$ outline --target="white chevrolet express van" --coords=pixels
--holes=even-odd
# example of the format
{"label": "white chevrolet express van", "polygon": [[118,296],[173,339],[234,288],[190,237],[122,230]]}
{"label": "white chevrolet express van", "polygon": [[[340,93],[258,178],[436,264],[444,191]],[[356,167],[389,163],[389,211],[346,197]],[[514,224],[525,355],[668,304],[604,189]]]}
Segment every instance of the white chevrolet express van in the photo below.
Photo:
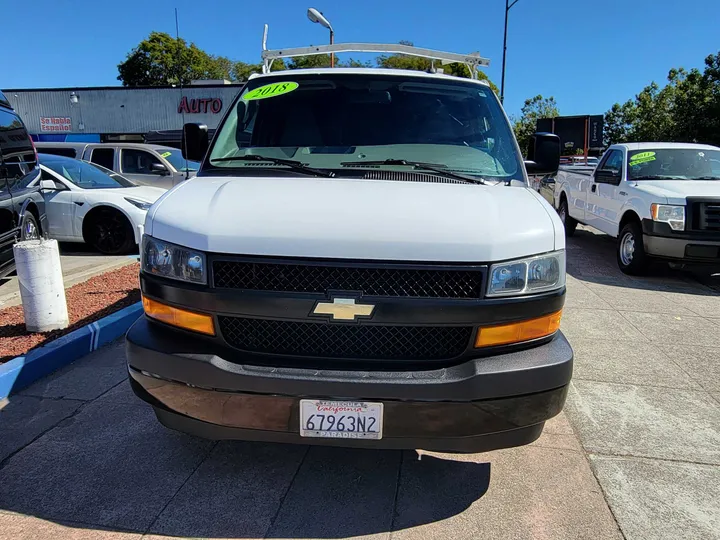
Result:
{"label": "white chevrolet express van", "polygon": [[498,99],[485,82],[411,71],[337,68],[276,72],[253,77],[235,100],[209,148],[205,126],[185,126],[186,157],[203,161],[197,176],[169,191],[149,210],[143,236],[141,282],[145,315],[127,333],[127,359],[134,393],[153,406],[160,422],[171,428],[209,438],[389,448],[416,448],[452,452],[474,452],[526,444],[538,438],[546,421],[562,409],[571,375],[573,353],[559,329],[565,294],[565,234],[557,212],[528,185],[527,171],[544,174],[558,169],[560,144],[554,135],[536,135],[531,157],[525,164]]}

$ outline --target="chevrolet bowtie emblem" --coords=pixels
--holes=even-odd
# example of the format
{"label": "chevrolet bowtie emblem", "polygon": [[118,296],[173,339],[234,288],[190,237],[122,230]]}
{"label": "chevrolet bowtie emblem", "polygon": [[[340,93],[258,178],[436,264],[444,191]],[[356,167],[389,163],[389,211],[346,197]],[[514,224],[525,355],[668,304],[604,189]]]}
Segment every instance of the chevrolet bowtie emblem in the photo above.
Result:
{"label": "chevrolet bowtie emblem", "polygon": [[357,304],[355,299],[349,298],[334,298],[332,302],[319,302],[315,307],[312,314],[325,315],[330,315],[333,320],[352,321],[359,317],[369,317],[373,313],[375,306],[371,304]]}

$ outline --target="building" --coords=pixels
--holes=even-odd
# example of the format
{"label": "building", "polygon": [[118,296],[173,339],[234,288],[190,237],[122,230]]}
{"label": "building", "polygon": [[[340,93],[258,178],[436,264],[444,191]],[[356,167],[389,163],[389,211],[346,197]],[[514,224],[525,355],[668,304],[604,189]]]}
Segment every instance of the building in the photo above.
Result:
{"label": "building", "polygon": [[183,87],[101,87],[34,89],[13,89],[3,90],[10,103],[22,118],[35,141],[66,141],[105,142],[122,140],[166,144],[179,147],[183,122],[195,122],[205,124],[213,132],[242,86],[224,81],[195,81],[192,85]]}
{"label": "building", "polygon": [[536,132],[550,132],[558,135],[561,141],[561,150],[564,155],[586,155],[597,156],[601,154],[604,148],[603,143],[603,127],[604,119],[603,115],[582,115],[578,116],[561,116],[553,118],[541,118],[536,121]]}

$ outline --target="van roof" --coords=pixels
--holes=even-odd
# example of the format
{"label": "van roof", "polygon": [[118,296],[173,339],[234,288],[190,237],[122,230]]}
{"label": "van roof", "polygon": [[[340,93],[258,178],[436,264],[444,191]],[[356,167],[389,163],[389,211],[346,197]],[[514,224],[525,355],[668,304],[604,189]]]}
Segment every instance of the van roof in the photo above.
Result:
{"label": "van roof", "polygon": [[338,67],[340,68],[315,68],[275,71],[264,74],[254,74],[250,75],[249,80],[253,80],[258,78],[277,77],[290,77],[300,75],[339,75],[343,74],[364,75],[384,75],[408,77],[413,77],[457,82],[461,81],[475,83],[489,88],[489,83],[484,80],[475,80],[468,78],[463,78],[442,73],[429,73],[422,71],[398,69]]}

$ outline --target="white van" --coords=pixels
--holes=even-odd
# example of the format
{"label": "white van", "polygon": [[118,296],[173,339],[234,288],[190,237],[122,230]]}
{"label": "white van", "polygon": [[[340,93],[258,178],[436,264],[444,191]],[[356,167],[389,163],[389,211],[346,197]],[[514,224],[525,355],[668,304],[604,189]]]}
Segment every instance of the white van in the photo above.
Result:
{"label": "white van", "polygon": [[[524,162],[500,102],[486,82],[438,74],[398,70],[339,68],[274,72],[252,77],[228,111],[209,148],[205,126],[185,125],[186,157],[203,161],[197,176],[169,191],[149,210],[144,232],[141,279],[145,315],[127,333],[128,366],[134,393],[152,405],[160,421],[167,427],[205,437],[385,448],[416,448],[452,452],[474,452],[527,444],[540,436],[545,421],[562,410],[572,370],[573,351],[558,329],[565,297],[565,235],[557,212],[528,186],[528,173],[553,174],[559,163],[559,139],[553,134],[536,135],[530,161]],[[372,49],[469,63],[474,74],[481,57],[422,50],[402,45],[385,45]],[[311,53],[309,49],[265,51],[266,69],[273,58]],[[316,53],[345,52],[356,48],[339,45],[311,48]]]}

